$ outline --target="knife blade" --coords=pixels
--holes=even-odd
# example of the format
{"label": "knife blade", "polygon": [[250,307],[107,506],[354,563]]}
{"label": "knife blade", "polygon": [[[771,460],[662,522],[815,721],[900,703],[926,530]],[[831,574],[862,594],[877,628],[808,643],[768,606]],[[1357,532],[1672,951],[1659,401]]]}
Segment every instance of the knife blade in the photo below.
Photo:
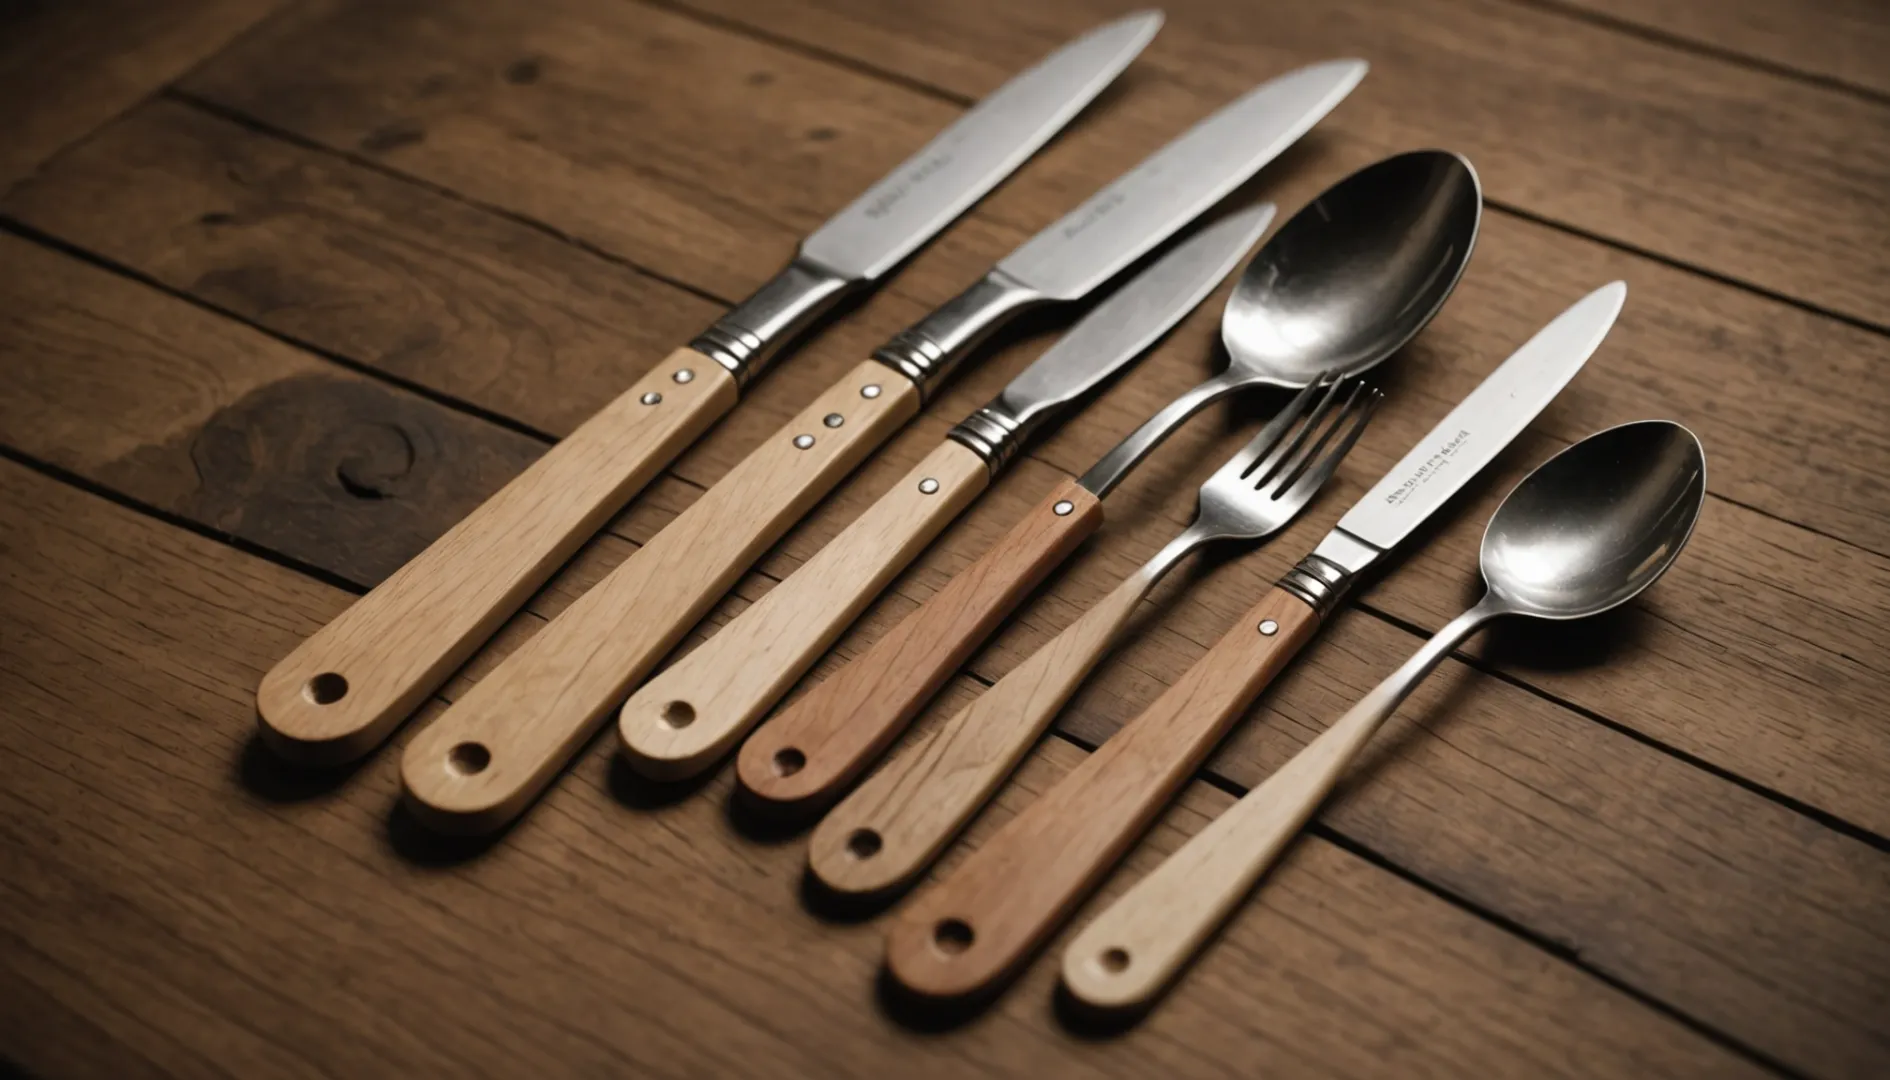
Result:
{"label": "knife blade", "polygon": [[[1621,308],[1626,287],[1617,281],[1580,300],[1518,349],[1416,446],[1356,508],[1351,528],[1337,528],[1275,586],[1165,693],[969,856],[952,875],[908,906],[888,933],[887,967],[898,984],[921,996],[952,999],[981,994],[1010,977],[1139,837],[1237,719],[1312,635],[1361,570],[1405,538],[1511,441],[1590,358]],[[1385,546],[1360,538],[1353,527]]]}
{"label": "knife blade", "polygon": [[[1322,65],[1276,79],[1196,126],[1045,232],[1033,258],[1050,293],[996,266],[973,286],[882,346],[741,462],[694,504],[503,662],[409,743],[403,757],[402,779],[415,816],[444,830],[482,832],[502,826],[521,813],[611,712],[768,547],[918,410],[923,401],[987,334],[1028,307],[1072,300],[1075,286],[1096,286],[1163,241],[1209,198],[1236,187],[1285,146],[1284,138],[1324,116],[1365,73],[1362,61]],[[694,724],[695,714],[679,705],[663,720],[679,730]],[[1217,141],[1266,135],[1264,145],[1205,145],[1203,129]],[[466,769],[466,747],[477,747]],[[1155,226],[1155,234],[1127,229]]]}
{"label": "knife blade", "polygon": [[679,349],[392,576],[277,663],[258,685],[257,708],[263,739],[280,754],[313,763],[335,763],[359,757],[376,747],[592,535],[682,451],[727,412],[779,347],[843,297],[873,283],[1013,171],[1110,83],[1154,36],[1163,21],[1159,12],[1145,11],[1112,22],[1065,46],[1001,87],[807,238],[790,265],[683,348]]}
{"label": "knife blade", "polygon": [[[765,715],[900,571],[985,489],[1031,431],[1141,355],[1213,291],[1257,241],[1276,213],[1270,203],[1230,215],[1187,238],[1112,293],[1016,377],[996,398],[949,432],[944,442],[802,566],[699,646],[634,693],[618,714],[622,754],[633,769],[654,779],[671,781],[692,776],[718,761]],[[693,720],[680,727],[668,721],[688,708]],[[798,739],[811,759],[818,740]],[[809,759],[805,770],[818,771],[821,762]]]}

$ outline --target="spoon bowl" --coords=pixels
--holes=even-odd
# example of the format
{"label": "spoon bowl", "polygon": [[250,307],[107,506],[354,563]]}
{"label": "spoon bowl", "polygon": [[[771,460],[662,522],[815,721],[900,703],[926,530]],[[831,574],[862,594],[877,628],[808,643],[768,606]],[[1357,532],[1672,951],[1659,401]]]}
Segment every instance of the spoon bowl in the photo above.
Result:
{"label": "spoon bowl", "polygon": [[1511,491],[1490,521],[1481,544],[1482,571],[1493,599],[1511,613],[1564,621],[1598,614],[1631,600],[1661,576],[1686,544],[1702,509],[1705,492],[1705,464],[1702,446],[1688,429],[1668,421],[1643,421],[1610,428],[1577,442],[1537,468]]}
{"label": "spoon bowl", "polygon": [[1478,232],[1482,202],[1478,177],[1466,158],[1447,151],[1427,150],[1398,154],[1357,171],[1324,192],[1284,224],[1245,269],[1226,305],[1221,333],[1230,358],[1230,373],[1241,370],[1283,386],[1300,387],[1324,376],[1347,377],[1363,373],[1397,351],[1428,323],[1451,293],[1468,262]]}

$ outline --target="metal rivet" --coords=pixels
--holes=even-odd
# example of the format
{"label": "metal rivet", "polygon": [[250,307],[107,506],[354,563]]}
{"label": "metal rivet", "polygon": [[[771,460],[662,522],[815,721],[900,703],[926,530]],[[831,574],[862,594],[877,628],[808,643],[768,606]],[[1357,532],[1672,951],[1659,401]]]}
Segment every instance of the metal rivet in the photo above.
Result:
{"label": "metal rivet", "polygon": [[869,399],[877,398],[881,392],[881,387],[877,384],[868,384],[862,388],[860,392],[862,397]]}
{"label": "metal rivet", "polygon": [[813,446],[815,442],[814,436],[807,434],[802,434],[797,436],[793,440],[793,445],[798,449],[804,450]]}
{"label": "metal rivet", "polygon": [[1278,625],[1276,621],[1269,619],[1260,622],[1258,629],[1263,636],[1273,636],[1278,631]]}
{"label": "metal rivet", "polygon": [[919,483],[918,488],[922,493],[928,495],[936,493],[939,489],[940,485],[936,479],[928,477],[924,479]]}
{"label": "metal rivet", "polygon": [[824,418],[823,422],[827,428],[839,428],[844,422],[844,418],[840,413],[828,413]]}
{"label": "metal rivet", "polygon": [[1053,512],[1059,516],[1066,516],[1073,512],[1074,508],[1073,502],[1067,500],[1063,500],[1056,503],[1053,507]]}
{"label": "metal rivet", "polygon": [[675,382],[679,384],[685,384],[693,380],[694,375],[692,369],[684,368],[676,371],[672,377]]}
{"label": "metal rivet", "polygon": [[662,402],[662,395],[654,391],[650,391],[643,394],[640,398],[641,403],[645,405],[654,405]]}

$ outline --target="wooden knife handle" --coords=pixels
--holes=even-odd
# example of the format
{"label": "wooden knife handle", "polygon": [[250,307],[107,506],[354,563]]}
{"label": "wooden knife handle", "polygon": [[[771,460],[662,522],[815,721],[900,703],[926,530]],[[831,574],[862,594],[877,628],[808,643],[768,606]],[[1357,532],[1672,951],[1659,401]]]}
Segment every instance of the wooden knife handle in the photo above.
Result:
{"label": "wooden knife handle", "polygon": [[817,879],[838,894],[862,896],[888,892],[913,882],[994,794],[1120,634],[1155,579],[1145,567],[1119,584],[1108,596],[925,739],[907,747],[832,810],[810,840],[809,867]]}
{"label": "wooden knife handle", "polygon": [[834,798],[884,749],[1011,610],[1055,567],[1102,524],[1100,501],[1073,481],[1066,481],[991,549],[859,657],[761,727],[740,750],[737,772],[744,789],[760,803],[795,813]]}
{"label": "wooden knife handle", "polygon": [[905,376],[869,360],[844,377],[739,464],[675,520],[499,665],[407,745],[401,770],[409,804],[422,821],[445,832],[490,832],[516,817],[594,733],[609,712],[761,554],[861,460],[918,410],[918,393]]}
{"label": "wooden knife handle", "polygon": [[693,651],[647,683],[624,704],[619,719],[623,755],[634,770],[653,779],[673,780],[695,775],[725,755],[786,692],[906,565],[990,483],[990,470],[983,458],[961,443],[946,440],[809,561]]}
{"label": "wooden knife handle", "polygon": [[738,401],[736,381],[720,364],[687,348],[679,349],[386,580],[291,652],[265,675],[258,688],[257,708],[264,741],[284,758],[329,765],[361,757],[380,743],[435,690],[583,544],[664,467]]}
{"label": "wooden knife handle", "polygon": [[893,979],[917,995],[961,999],[991,992],[1012,976],[1138,838],[1232,724],[1317,627],[1318,617],[1304,601],[1276,587],[1160,698],[970,856],[952,876],[921,896],[897,918],[888,935],[887,964]]}

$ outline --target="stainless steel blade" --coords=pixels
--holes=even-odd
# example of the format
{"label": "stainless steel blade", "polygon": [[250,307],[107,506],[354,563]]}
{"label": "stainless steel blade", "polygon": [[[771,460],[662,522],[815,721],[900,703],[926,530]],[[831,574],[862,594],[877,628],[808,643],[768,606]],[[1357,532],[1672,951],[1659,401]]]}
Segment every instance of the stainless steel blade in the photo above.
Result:
{"label": "stainless steel blade", "polygon": [[884,274],[1005,178],[1077,114],[1123,70],[1155,35],[1164,20],[1158,11],[1145,11],[1128,16],[1076,39],[995,91],[802,242],[802,255],[848,279],[871,280]]}
{"label": "stainless steel blade", "polygon": [[1236,213],[1202,229],[1115,290],[1009,384],[984,410],[1024,428],[1054,408],[1072,402],[1140,355],[1211,294],[1256,243],[1276,215],[1276,206],[1268,202]]}
{"label": "stainless steel blade", "polygon": [[1336,106],[1364,76],[1368,66],[1363,60],[1341,60],[1305,67],[1261,85],[1199,123],[1007,256],[997,269],[1048,299],[1080,298],[1143,255],[1245,181],[1294,142]]}
{"label": "stainless steel blade", "polygon": [[[1618,281],[1595,290],[1560,314],[1499,366],[1348,511],[1317,552],[1356,574],[1377,555],[1397,545],[1487,465],[1535,418],[1584,365],[1612,327],[1625,301],[1626,284]],[[1346,537],[1370,546],[1371,551],[1356,551],[1357,543],[1344,543]]]}

